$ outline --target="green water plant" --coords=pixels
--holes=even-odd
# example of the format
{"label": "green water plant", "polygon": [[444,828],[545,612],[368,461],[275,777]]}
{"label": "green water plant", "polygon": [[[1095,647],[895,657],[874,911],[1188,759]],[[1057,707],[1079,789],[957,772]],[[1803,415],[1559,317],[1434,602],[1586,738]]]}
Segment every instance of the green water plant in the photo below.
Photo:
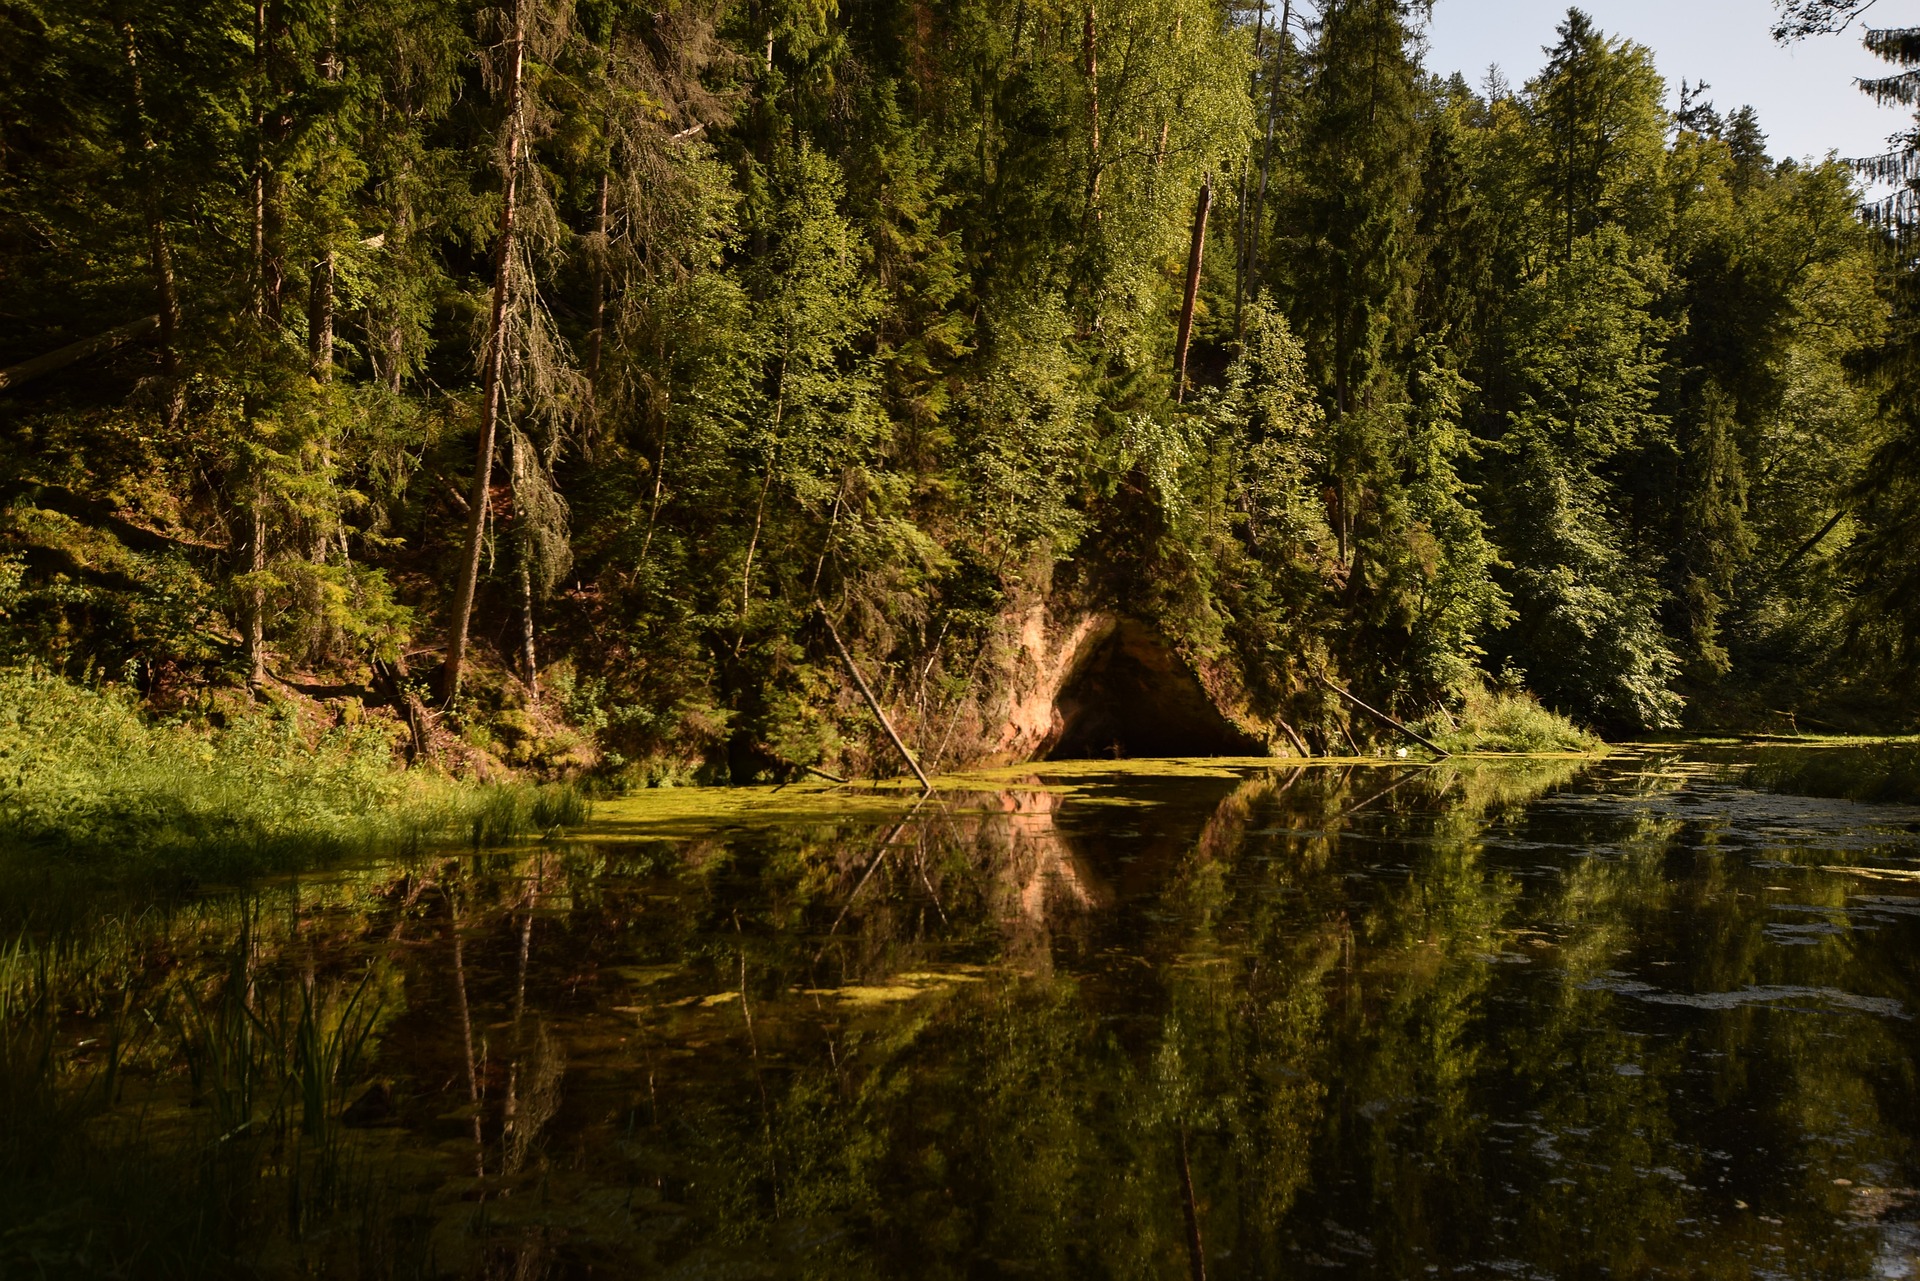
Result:
{"label": "green water plant", "polygon": [[19,938],[0,952],[0,1205],[0,1274],[188,1276],[379,1275],[394,1238],[366,1134],[357,1132],[350,1101],[367,1090],[381,1032],[394,1016],[390,980],[380,963],[319,972],[285,954],[292,932],[268,927],[259,899],[180,919],[111,923],[95,941]]}

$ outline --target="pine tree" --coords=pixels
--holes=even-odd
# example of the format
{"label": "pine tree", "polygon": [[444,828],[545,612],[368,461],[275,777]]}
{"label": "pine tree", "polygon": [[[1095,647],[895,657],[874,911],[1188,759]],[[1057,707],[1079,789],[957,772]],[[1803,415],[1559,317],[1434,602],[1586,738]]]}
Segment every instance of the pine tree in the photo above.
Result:
{"label": "pine tree", "polygon": [[[1899,183],[1897,190],[1862,211],[1869,223],[1887,232],[1894,330],[1874,365],[1884,390],[1883,409],[1889,429],[1867,465],[1856,495],[1865,527],[1854,549],[1854,562],[1866,585],[1855,626],[1907,665],[1920,650],[1920,522],[1920,381],[1920,266],[1912,252],[1920,222],[1920,119],[1887,154],[1853,162],[1858,171],[1875,181]],[[1868,29],[1863,40],[1868,49],[1902,70],[1891,76],[1861,82],[1861,89],[1881,104],[1920,105],[1920,28]]]}

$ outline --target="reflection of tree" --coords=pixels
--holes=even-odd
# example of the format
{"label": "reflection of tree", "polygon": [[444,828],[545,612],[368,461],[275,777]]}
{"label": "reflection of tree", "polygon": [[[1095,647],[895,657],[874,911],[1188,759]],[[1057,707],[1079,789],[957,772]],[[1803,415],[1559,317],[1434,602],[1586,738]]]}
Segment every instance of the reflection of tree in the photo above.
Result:
{"label": "reflection of tree", "polygon": [[[1532,806],[1580,767],[1453,764],[1434,768],[1300,769],[1188,784],[1145,805],[1104,805],[1043,786],[944,798],[901,820],[795,822],[710,836],[691,846],[583,847],[429,861],[305,887],[257,914],[245,971],[257,987],[287,977],[323,990],[373,965],[378,1054],[363,1077],[392,1087],[342,1142],[391,1154],[362,1213],[386,1273],[418,1262],[483,1275],[684,1270],[809,1276],[1190,1275],[1190,1221],[1210,1277],[1298,1275],[1328,1263],[1377,1277],[1508,1260],[1570,1276],[1678,1270],[1747,1276],[1769,1226],[1724,1227],[1735,1188],[1718,1184],[1715,1151],[1732,1127],[1807,1173],[1793,1205],[1758,1204],[1803,1251],[1801,1272],[1858,1276],[1871,1270],[1872,1239],[1833,1228],[1851,1202],[1819,1144],[1843,1133],[1855,1159],[1901,1169],[1916,1120],[1911,1048],[1888,1019],[1795,1017],[1751,1005],[1701,1014],[1623,997],[1622,976],[1651,948],[1674,991],[1725,992],[1775,983],[1913,995],[1897,954],[1854,933],[1839,879],[1807,879],[1796,900],[1808,919],[1838,924],[1794,949],[1768,943],[1744,849],[1712,814],[1665,806]],[[213,998],[231,922],[213,910],[103,949],[90,970],[101,993],[164,978]],[[145,1050],[138,1071],[164,1082],[165,1055]]]}

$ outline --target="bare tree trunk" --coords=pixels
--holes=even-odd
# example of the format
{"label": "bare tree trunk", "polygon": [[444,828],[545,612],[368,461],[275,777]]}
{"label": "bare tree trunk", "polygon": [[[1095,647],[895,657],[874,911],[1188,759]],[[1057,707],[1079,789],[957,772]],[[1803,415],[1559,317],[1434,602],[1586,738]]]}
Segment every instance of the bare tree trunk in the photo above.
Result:
{"label": "bare tree trunk", "polygon": [[518,573],[518,583],[520,595],[522,630],[522,660],[526,683],[531,694],[537,699],[538,695],[534,601],[530,568],[523,557]]}
{"label": "bare tree trunk", "polygon": [[177,431],[183,423],[186,405],[184,384],[179,363],[178,339],[181,317],[169,245],[156,194],[150,198],[149,222],[150,260],[159,305],[161,366],[165,388],[164,420],[170,431]]}
{"label": "bare tree trunk", "polygon": [[1090,143],[1090,167],[1088,193],[1088,208],[1094,218],[1098,219],[1102,169],[1097,41],[1097,6],[1090,0],[1085,11],[1083,35],[1084,69],[1088,84]]}
{"label": "bare tree trunk", "polygon": [[[312,378],[323,386],[332,383],[334,368],[334,252],[329,246],[311,266],[308,315],[310,359],[309,371]],[[312,531],[313,550],[311,558],[316,565],[326,562],[330,540],[329,522],[322,520]],[[320,446],[321,471],[331,486],[333,465],[331,435],[322,435]],[[344,555],[346,534],[344,522],[340,524],[341,547]]]}
{"label": "bare tree trunk", "polygon": [[266,545],[265,497],[262,488],[256,480],[252,493],[248,547],[248,567],[255,580],[246,590],[245,651],[248,662],[248,685],[256,689],[264,685],[266,678],[266,662],[264,640],[264,626],[266,610],[266,594],[257,577],[266,571]]}
{"label": "bare tree trunk", "polygon": [[[1240,334],[1245,282],[1250,263],[1248,241],[1248,203],[1251,163],[1243,163],[1240,171],[1235,248],[1235,333]],[[1256,67],[1253,78],[1255,90],[1263,57],[1264,22],[1267,10],[1266,0],[1260,0],[1259,12],[1254,39],[1254,52]]]}
{"label": "bare tree trunk", "polygon": [[283,41],[288,35],[284,4],[255,0],[255,61],[256,91],[253,116],[256,144],[254,183],[254,239],[257,303],[261,317],[276,324],[281,318],[285,281],[283,180],[275,165],[274,147],[285,140],[294,123],[284,101],[269,113],[266,103],[274,88],[276,40]]}
{"label": "bare tree trunk", "polygon": [[1176,368],[1176,400],[1183,401],[1187,383],[1187,359],[1204,251],[1206,231],[1212,196],[1210,174],[1205,177],[1199,194],[1187,269],[1184,298],[1178,326]]}
{"label": "bare tree trunk", "polygon": [[1251,242],[1248,251],[1247,273],[1250,286],[1257,290],[1258,278],[1258,246],[1264,221],[1264,203],[1268,189],[1278,95],[1285,72],[1288,52],[1291,40],[1291,0],[1284,0],[1275,69],[1271,80],[1258,194],[1253,210]]}
{"label": "bare tree trunk", "polygon": [[[282,279],[276,249],[279,220],[274,210],[279,192],[277,182],[270,174],[270,132],[280,122],[269,118],[266,105],[270,90],[273,28],[269,21],[268,0],[255,0],[253,42],[254,68],[252,124],[255,151],[252,184],[252,313],[264,341],[265,330],[279,320]],[[268,600],[260,578],[267,569],[265,487],[256,462],[253,475],[243,481],[248,493],[247,505],[246,572],[251,580],[243,592],[243,639],[250,688],[259,689],[266,681],[265,624]],[[248,396],[246,413],[250,427],[257,409],[256,397]]]}
{"label": "bare tree trunk", "polygon": [[588,387],[590,397],[596,392],[602,360],[606,303],[606,276],[609,232],[609,199],[610,173],[603,171],[599,178],[596,205],[596,256],[594,261],[591,313],[592,317],[587,362]]}
{"label": "bare tree trunk", "polygon": [[669,422],[666,414],[661,414],[660,438],[653,470],[652,485],[646,528],[640,553],[636,561],[637,566],[647,565],[652,540],[664,494],[664,466],[668,441]]}
{"label": "bare tree trunk", "polygon": [[[377,373],[391,393],[398,396],[402,389],[406,355],[404,334],[397,307],[372,310],[369,314],[369,358]],[[391,228],[377,238],[379,247],[398,255],[406,244],[410,224],[409,211],[403,201],[396,200],[390,208]],[[377,335],[370,330],[376,324],[380,327]]]}
{"label": "bare tree trunk", "polygon": [[[310,265],[308,307],[309,374],[322,387],[331,383],[334,371],[335,279],[336,264],[334,249],[329,241]],[[346,531],[344,521],[335,522],[323,516],[310,532],[312,540],[311,561],[323,565],[328,557],[333,532],[328,525],[337,524],[343,559],[346,551]],[[329,8],[329,42],[319,58],[319,72],[329,84],[340,80],[341,68],[333,36],[337,28],[337,15]],[[323,433],[320,442],[320,469],[331,491],[333,483],[332,435]],[[329,142],[338,140],[331,123],[328,130]]]}
{"label": "bare tree trunk", "polygon": [[251,314],[257,319],[264,314],[264,291],[266,176],[265,131],[266,31],[266,0],[255,0],[253,41],[254,61],[254,86],[251,119],[255,155],[251,178],[251,217],[250,300]]}
{"label": "bare tree trunk", "polygon": [[752,573],[759,540],[764,526],[764,517],[776,467],[780,458],[781,442],[780,433],[784,407],[784,384],[786,365],[783,355],[778,378],[773,420],[773,450],[769,457],[757,505],[753,529],[744,559],[740,627],[734,651],[737,656],[743,645],[748,623],[747,616],[750,606]]}
{"label": "bare tree trunk", "polygon": [[513,526],[515,570],[521,628],[520,644],[522,669],[529,692],[537,698],[537,657],[534,608],[535,604],[531,567],[537,550],[534,531],[525,504],[519,500],[524,492],[521,482],[539,462],[529,458],[530,444],[519,432],[508,432],[508,464],[516,498]]}
{"label": "bare tree trunk", "polygon": [[312,264],[308,314],[309,328],[310,374],[318,383],[327,384],[332,381],[334,364],[334,302],[335,253],[329,246]]}
{"label": "bare tree trunk", "polygon": [[503,162],[503,197],[500,230],[496,252],[496,275],[483,367],[481,418],[473,482],[470,493],[467,536],[453,614],[443,677],[443,698],[450,704],[458,694],[484,540],[497,421],[503,399],[501,373],[514,242],[517,182],[521,145],[521,94],[524,63],[524,33],[520,0],[514,0],[511,9],[506,87],[506,144]]}
{"label": "bare tree trunk", "polygon": [[150,268],[157,301],[162,372],[165,389],[164,421],[170,432],[178,430],[184,418],[185,398],[178,357],[179,305],[170,250],[161,205],[158,176],[150,165],[156,147],[146,122],[143,87],[135,31],[131,21],[123,20],[120,26],[130,78],[131,138],[131,167],[140,171],[148,231]]}
{"label": "bare tree trunk", "polygon": [[[335,253],[331,243],[327,243],[311,266],[308,314],[310,373],[316,381],[325,384],[332,381],[334,359]],[[328,83],[337,83],[341,76],[341,63],[335,47],[334,33],[337,26],[337,15],[329,9],[329,43],[319,59],[319,71]],[[328,132],[329,142],[338,141],[336,132],[330,124]]]}

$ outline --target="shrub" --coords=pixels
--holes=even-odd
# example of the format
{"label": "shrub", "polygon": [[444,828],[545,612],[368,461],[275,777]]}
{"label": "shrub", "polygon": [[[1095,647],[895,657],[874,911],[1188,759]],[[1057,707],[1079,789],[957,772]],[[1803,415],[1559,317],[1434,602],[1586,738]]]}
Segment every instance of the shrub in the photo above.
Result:
{"label": "shrub", "polygon": [[1465,753],[1482,752],[1529,753],[1551,752],[1592,752],[1605,746],[1598,737],[1580,728],[1566,717],[1541,705],[1531,693],[1490,690],[1475,684],[1469,688],[1451,729],[1442,726],[1436,740],[1450,751]]}

